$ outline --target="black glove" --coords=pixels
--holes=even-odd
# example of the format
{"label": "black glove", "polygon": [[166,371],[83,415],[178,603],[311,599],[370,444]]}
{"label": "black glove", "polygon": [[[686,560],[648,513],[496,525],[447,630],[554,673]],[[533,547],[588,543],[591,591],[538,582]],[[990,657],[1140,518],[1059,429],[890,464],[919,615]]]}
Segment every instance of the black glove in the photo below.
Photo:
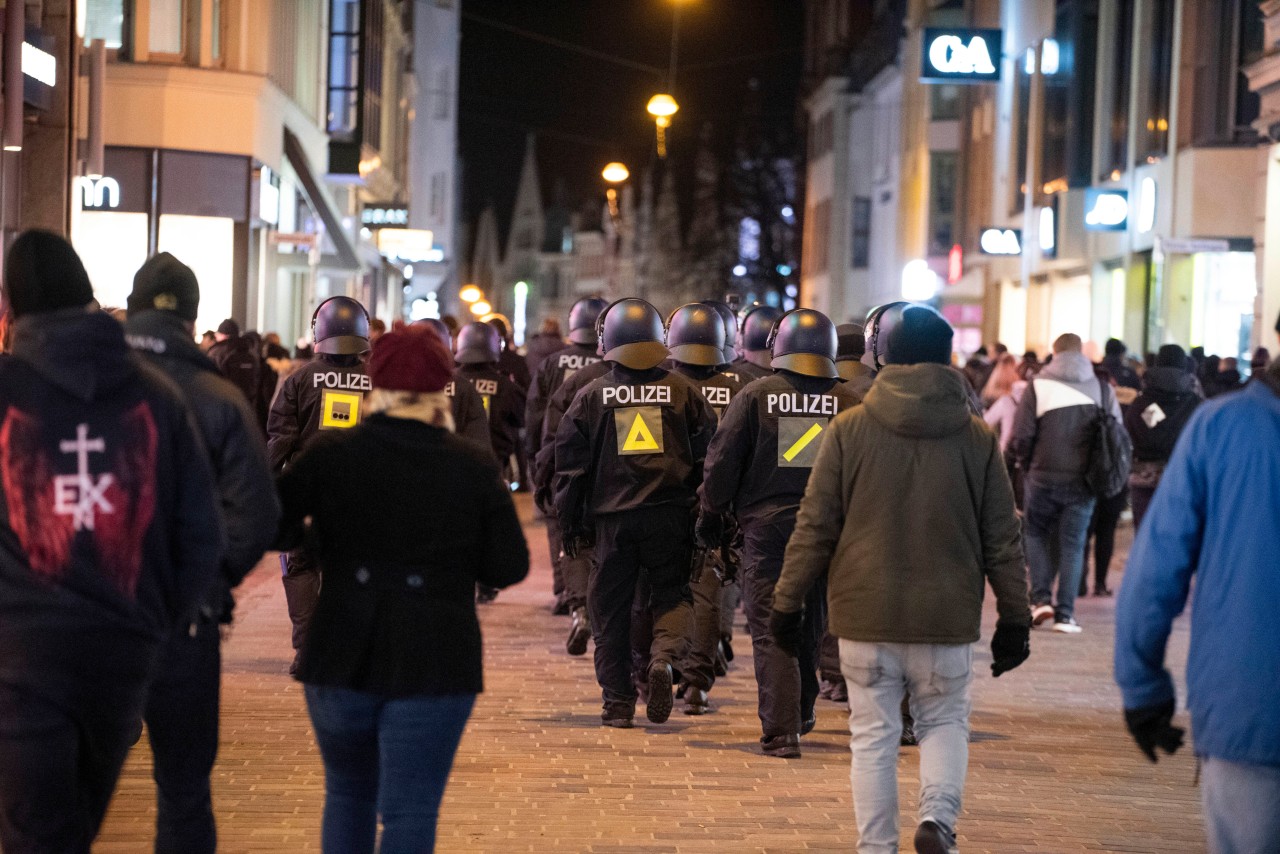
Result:
{"label": "black glove", "polygon": [[771,611],[769,625],[771,633],[778,647],[784,652],[793,657],[797,656],[802,640],[802,629],[803,611],[791,612],[782,612],[775,609]]}
{"label": "black glove", "polygon": [[564,554],[571,559],[575,559],[594,545],[594,534],[590,529],[576,527],[563,530],[562,546]]}
{"label": "black glove", "polygon": [[998,623],[991,642],[993,660],[991,667],[993,677],[998,677],[1004,673],[1016,668],[1028,659],[1030,653],[1029,644],[1030,627]]}
{"label": "black glove", "polygon": [[545,515],[552,515],[554,509],[552,491],[549,486],[540,486],[535,489],[534,496],[534,501],[537,508]]}
{"label": "black glove", "polygon": [[724,517],[719,514],[703,512],[698,518],[695,524],[695,542],[698,548],[708,551],[718,549],[723,541],[725,528]]}
{"label": "black glove", "polygon": [[1136,743],[1151,762],[1157,762],[1156,747],[1171,755],[1183,745],[1185,729],[1170,725],[1176,708],[1172,699],[1161,704],[1133,709],[1126,709],[1124,713],[1126,724]]}

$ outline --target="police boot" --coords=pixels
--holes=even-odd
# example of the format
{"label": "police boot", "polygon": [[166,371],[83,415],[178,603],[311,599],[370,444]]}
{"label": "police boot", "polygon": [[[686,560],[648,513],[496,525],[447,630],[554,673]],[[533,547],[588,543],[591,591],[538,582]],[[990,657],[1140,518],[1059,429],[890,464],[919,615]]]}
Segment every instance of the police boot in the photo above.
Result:
{"label": "police boot", "polygon": [[591,629],[589,617],[585,608],[580,606],[572,610],[571,617],[571,629],[566,644],[566,651],[573,656],[580,656],[585,654],[591,634]]}
{"label": "police boot", "polygon": [[710,712],[708,692],[702,688],[686,683],[684,694],[684,715],[703,715]]}
{"label": "police boot", "polygon": [[667,721],[672,710],[673,702],[673,672],[670,665],[662,661],[655,661],[650,666],[648,672],[648,696],[646,702],[646,715],[651,722],[660,724]]}

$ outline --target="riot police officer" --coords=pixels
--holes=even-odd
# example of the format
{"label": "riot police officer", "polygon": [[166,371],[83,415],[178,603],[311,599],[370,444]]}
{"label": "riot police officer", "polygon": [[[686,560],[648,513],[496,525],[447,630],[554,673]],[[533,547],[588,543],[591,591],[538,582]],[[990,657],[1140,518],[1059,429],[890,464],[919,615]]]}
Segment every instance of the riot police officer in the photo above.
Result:
{"label": "riot police officer", "polygon": [[595,643],[595,668],[603,696],[602,722],[609,727],[631,727],[637,695],[631,672],[631,612],[642,573],[646,576],[652,624],[646,717],[657,724],[666,721],[671,711],[673,667],[684,655],[692,612],[689,582],[693,546],[691,519],[715,415],[702,393],[685,378],[659,366],[669,353],[663,343],[663,320],[654,307],[641,299],[622,299],[603,311],[597,324],[609,373],[591,382],[577,394],[560,424],[555,449],[555,504],[568,555],[576,553],[579,542],[594,540],[596,561],[590,576],[588,603]]}
{"label": "riot police officer", "polygon": [[[468,383],[459,383],[452,379],[445,387],[446,396],[450,399],[452,413],[455,424],[455,434],[474,442],[486,449],[491,449],[489,426],[482,398]],[[429,318],[416,321],[410,327],[437,334],[448,351],[453,352],[452,336],[447,325],[437,319]]]}
{"label": "riot police officer", "polygon": [[[363,306],[356,300],[341,295],[325,299],[315,310],[311,321],[315,357],[285,378],[270,411],[267,425],[269,461],[274,471],[281,472],[323,431],[348,429],[359,424],[365,394],[372,387],[360,357],[369,350],[369,317]],[[319,568],[307,548],[303,547],[290,552],[285,559],[284,583],[287,606],[293,627],[292,641],[296,656],[289,672],[296,672],[297,659],[318,600],[320,581]]]}
{"label": "riot police officer", "polygon": [[[696,303],[679,307],[668,320],[667,343],[674,371],[684,376],[700,389],[719,419],[743,386],[725,373],[725,324],[713,304]],[[702,553],[691,584],[693,598],[694,626],[688,653],[680,667],[685,714],[700,715],[709,712],[708,693],[714,683],[716,656],[721,638],[722,579],[728,564],[718,549],[715,553]]]}
{"label": "riot police officer", "polygon": [[799,736],[813,727],[817,693],[816,650],[823,628],[824,590],[814,589],[807,604],[805,640],[798,661],[776,645],[768,625],[774,585],[780,574],[784,553],[824,430],[833,417],[860,400],[843,386],[835,367],[837,340],[834,324],[824,315],[811,309],[796,309],[780,318],[770,338],[774,375],[750,384],[733,400],[720,423],[708,454],[698,530],[699,544],[711,548],[723,541],[723,515],[733,513],[744,534],[743,591],[747,620],[753,644],[764,754],[787,758],[799,756]]}
{"label": "riot police officer", "polygon": [[740,325],[738,347],[741,355],[733,364],[732,370],[737,373],[744,386],[755,380],[769,375],[773,372],[772,357],[769,346],[770,336],[774,326],[783,313],[780,309],[766,305],[755,305],[745,311]]}
{"label": "riot police officer", "polygon": [[488,424],[488,435],[490,446],[502,469],[511,480],[510,458],[514,454],[524,422],[523,395],[514,382],[497,367],[502,345],[498,331],[488,323],[472,322],[460,329],[456,341],[455,360],[458,366],[454,379],[464,381],[479,395]]}
{"label": "riot police officer", "polygon": [[[550,398],[575,373],[601,360],[596,352],[598,342],[595,330],[596,319],[607,304],[603,299],[592,297],[578,300],[569,312],[569,345],[547,356],[539,366],[533,378],[525,407],[526,449],[537,496],[537,459],[543,445],[544,420]],[[554,515],[544,503],[539,505],[546,515],[547,534],[553,569],[553,592],[556,598],[553,614],[570,614],[569,602],[565,592],[560,532]],[[584,651],[589,629],[580,633]]]}

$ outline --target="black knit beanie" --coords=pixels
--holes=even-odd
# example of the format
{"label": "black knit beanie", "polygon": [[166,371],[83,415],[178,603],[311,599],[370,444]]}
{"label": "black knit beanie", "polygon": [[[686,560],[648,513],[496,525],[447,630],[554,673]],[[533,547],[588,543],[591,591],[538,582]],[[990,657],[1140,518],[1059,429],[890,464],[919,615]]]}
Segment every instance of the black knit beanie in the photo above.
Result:
{"label": "black knit beanie", "polygon": [[3,268],[3,289],[6,303],[14,318],[27,314],[88,306],[94,299],[93,290],[82,263],[72,246],[63,238],[51,232],[40,230],[28,230],[18,236],[8,251]]}
{"label": "black knit beanie", "polygon": [[1159,349],[1155,362],[1156,367],[1166,367],[1175,368],[1181,371],[1186,371],[1189,366],[1189,359],[1182,347],[1176,344],[1166,344]]}
{"label": "black knit beanie", "polygon": [[888,364],[907,365],[922,363],[951,364],[952,344],[954,332],[950,324],[936,311],[926,306],[912,305],[904,309],[900,320],[889,332],[887,343],[887,360]]}
{"label": "black knit beanie", "polygon": [[197,317],[200,294],[197,280],[192,270],[168,252],[158,254],[147,260],[135,274],[132,293],[128,297],[127,307],[130,314],[148,310],[162,310],[171,312],[188,321],[194,321]]}

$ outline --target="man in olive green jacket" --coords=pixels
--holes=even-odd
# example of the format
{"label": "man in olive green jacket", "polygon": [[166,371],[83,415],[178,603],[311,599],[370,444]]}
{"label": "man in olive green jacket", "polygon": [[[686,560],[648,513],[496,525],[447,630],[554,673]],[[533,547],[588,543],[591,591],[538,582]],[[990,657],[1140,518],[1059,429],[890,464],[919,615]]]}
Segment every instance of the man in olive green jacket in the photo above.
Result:
{"label": "man in olive green jacket", "polygon": [[907,693],[921,749],[921,798],[915,850],[929,854],[952,851],[967,766],[973,643],[979,639],[984,583],[991,582],[1000,617],[992,644],[994,676],[1020,665],[1029,654],[1030,611],[1027,580],[1014,499],[996,436],[969,410],[963,378],[949,367],[953,331],[946,321],[929,307],[909,306],[888,336],[888,362],[862,404],[832,420],[815,463],[775,591],[772,627],[780,645],[786,646],[797,630],[805,593],[819,576],[828,572],[829,631],[839,638],[841,667],[849,692],[854,801],[862,854],[898,851],[897,757],[902,696]]}

